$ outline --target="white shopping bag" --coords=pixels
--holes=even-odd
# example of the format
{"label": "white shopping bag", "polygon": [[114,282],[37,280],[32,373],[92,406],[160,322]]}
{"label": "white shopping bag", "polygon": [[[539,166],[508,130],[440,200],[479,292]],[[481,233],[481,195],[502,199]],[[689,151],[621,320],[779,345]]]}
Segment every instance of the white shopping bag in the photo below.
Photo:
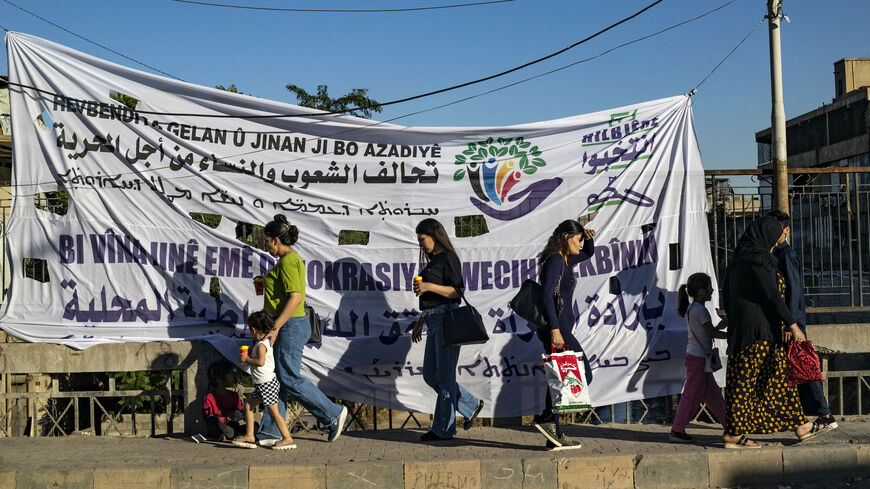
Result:
{"label": "white shopping bag", "polygon": [[553,404],[553,411],[557,413],[583,412],[591,408],[591,402],[584,374],[585,370],[582,354],[571,351],[566,351],[543,355],[544,366]]}

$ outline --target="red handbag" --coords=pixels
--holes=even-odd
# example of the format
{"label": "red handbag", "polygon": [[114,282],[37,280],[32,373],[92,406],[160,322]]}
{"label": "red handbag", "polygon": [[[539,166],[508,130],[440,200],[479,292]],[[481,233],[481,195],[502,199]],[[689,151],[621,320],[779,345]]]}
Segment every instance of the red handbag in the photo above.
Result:
{"label": "red handbag", "polygon": [[797,385],[812,381],[824,381],[820,368],[820,361],[811,341],[807,340],[802,342],[794,341],[789,342],[787,357],[787,376],[789,385]]}

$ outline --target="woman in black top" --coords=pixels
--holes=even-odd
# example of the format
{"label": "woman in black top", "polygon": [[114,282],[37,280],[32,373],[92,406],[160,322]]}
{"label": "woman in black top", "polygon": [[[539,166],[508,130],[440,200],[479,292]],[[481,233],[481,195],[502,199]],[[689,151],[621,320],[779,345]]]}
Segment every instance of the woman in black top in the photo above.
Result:
{"label": "woman in black top", "polygon": [[794,429],[799,439],[803,440],[818,434],[804,416],[795,386],[789,386],[786,379],[786,356],[785,345],[789,340],[804,341],[805,337],[793,318],[783,299],[784,284],[777,270],[777,262],[771,251],[786,238],[783,229],[774,217],[764,217],[751,223],[739,240],[732,261],[727,270],[723,288],[723,294],[728,320],[728,358],[725,395],[726,407],[725,431],[723,439],[726,448],[755,448],[760,446],[745,436],[750,433],[771,433]]}
{"label": "woman in black top", "polygon": [[[565,220],[554,230],[541,254],[541,274],[540,278],[543,289],[540,306],[547,322],[547,327],[538,329],[537,335],[542,343],[545,353],[566,349],[583,354],[583,350],[573,333],[573,329],[576,322],[572,306],[574,291],[576,284],[573,267],[593,255],[595,230],[586,229],[576,220]],[[533,425],[547,438],[547,446],[556,449],[567,449],[580,448],[580,443],[562,434],[558,424],[558,416],[552,411],[552,401],[548,387],[545,393],[545,410],[534,418]],[[591,382],[591,371],[584,356],[586,383]],[[562,310],[557,312],[554,297],[557,293],[563,305]]]}
{"label": "woman in black top", "polygon": [[419,298],[421,316],[412,332],[412,342],[419,342],[422,338],[423,325],[428,326],[423,369],[424,380],[437,394],[431,430],[420,437],[425,442],[452,439],[456,434],[455,415],[457,411],[465,417],[464,430],[470,429],[483,406],[483,401],[478,399],[457,383],[456,372],[460,346],[442,346],[441,334],[444,312],[457,307],[461,299],[460,291],[464,290],[460,262],[443,226],[436,219],[428,218],[419,223],[416,229],[422,264],[424,255],[428,264],[421,270],[422,281],[414,281],[414,292]]}

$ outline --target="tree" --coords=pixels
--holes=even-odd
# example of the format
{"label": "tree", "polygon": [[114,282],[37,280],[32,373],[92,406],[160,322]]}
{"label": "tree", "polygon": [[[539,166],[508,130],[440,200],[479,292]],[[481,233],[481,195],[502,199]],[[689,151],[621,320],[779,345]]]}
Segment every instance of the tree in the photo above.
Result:
{"label": "tree", "polygon": [[[329,97],[327,85],[318,85],[316,94],[310,94],[304,89],[294,84],[287,84],[286,89],[296,95],[299,105],[329,112],[347,111],[349,114],[370,119],[373,112],[381,113],[382,109],[377,101],[366,96],[369,89],[353,89],[347,94],[338,98]],[[358,109],[348,111],[351,107]]]}
{"label": "tree", "polygon": [[117,101],[126,106],[132,110],[135,110],[138,104],[139,100],[131,96],[127,95],[123,93],[112,90],[109,96],[113,99]]}
{"label": "tree", "polygon": [[243,94],[245,93],[239,91],[235,85],[236,84],[232,84],[228,87],[226,87],[222,85],[216,85],[215,88],[220,90],[227,91],[233,93]]}

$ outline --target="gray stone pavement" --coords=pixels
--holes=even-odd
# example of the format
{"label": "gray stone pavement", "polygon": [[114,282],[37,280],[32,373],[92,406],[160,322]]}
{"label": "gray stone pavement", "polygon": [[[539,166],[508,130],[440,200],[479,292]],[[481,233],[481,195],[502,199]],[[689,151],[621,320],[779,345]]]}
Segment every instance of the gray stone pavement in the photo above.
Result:
{"label": "gray stone pavement", "polygon": [[[724,451],[720,442],[721,426],[697,423],[689,425],[687,432],[697,438],[695,444],[676,444],[668,440],[668,425],[572,425],[565,427],[565,433],[580,440],[583,446],[579,450],[555,451],[545,449],[543,437],[531,426],[504,427],[500,428],[476,427],[468,431],[460,430],[456,438],[447,442],[425,443],[418,440],[424,429],[365,431],[347,431],[334,443],[327,443],[325,434],[314,431],[294,435],[298,449],[287,451],[239,449],[227,443],[209,442],[196,444],[187,437],[171,438],[129,438],[82,436],[22,438],[0,438],[0,467],[25,465],[32,468],[97,468],[171,464],[329,464],[333,463],[404,460],[448,460],[566,456],[577,457],[605,455],[694,453],[712,451]],[[798,445],[792,432],[751,437],[772,447],[802,447],[835,444],[870,444],[870,418],[856,418],[851,421],[840,422],[840,428]]]}
{"label": "gray stone pavement", "polygon": [[[425,430],[348,431],[334,443],[327,443],[325,434],[314,432],[296,434],[297,450],[240,449],[224,443],[195,443],[188,438],[120,438],[77,435],[47,438],[0,438],[0,487],[41,487],[36,477],[72,477],[68,474],[85,474],[84,486],[70,479],[50,479],[61,487],[100,487],[99,476],[121,482],[107,470],[141,475],[124,487],[215,487],[240,488],[255,487],[254,481],[279,481],[275,465],[288,474],[311,471],[310,483],[298,480],[294,487],[355,487],[347,481],[339,482],[328,468],[350,464],[379,477],[394,472],[381,487],[678,487],[666,481],[681,480],[684,487],[715,487],[730,482],[747,480],[743,487],[776,482],[776,475],[756,476],[772,463],[779,466],[779,474],[797,470],[808,482],[813,474],[823,477],[838,464],[854,472],[843,474],[847,483],[851,476],[858,487],[870,487],[870,482],[860,472],[870,470],[870,418],[853,418],[840,422],[839,429],[799,444],[792,433],[753,436],[766,446],[759,450],[724,450],[720,444],[721,426],[693,424],[686,430],[697,438],[695,444],[676,444],[668,441],[668,425],[569,425],[564,431],[584,444],[579,450],[553,451],[545,449],[543,437],[532,427],[476,427],[459,433],[453,441],[424,444],[417,439]],[[244,483],[202,485],[178,483],[188,468],[219,473],[236,470],[244,474]],[[585,477],[605,471],[603,467],[614,467],[614,473],[596,482],[573,486],[562,481],[575,473]],[[554,485],[529,485],[537,480],[526,481],[526,468],[531,463],[541,467],[534,476],[551,473]],[[143,475],[150,468],[167,471],[165,485],[147,485]],[[478,475],[475,483],[444,480],[457,471]],[[502,479],[518,470],[523,474],[523,485],[502,484]],[[16,480],[18,485],[5,485],[3,481]],[[620,476],[620,467],[630,472]]]}

